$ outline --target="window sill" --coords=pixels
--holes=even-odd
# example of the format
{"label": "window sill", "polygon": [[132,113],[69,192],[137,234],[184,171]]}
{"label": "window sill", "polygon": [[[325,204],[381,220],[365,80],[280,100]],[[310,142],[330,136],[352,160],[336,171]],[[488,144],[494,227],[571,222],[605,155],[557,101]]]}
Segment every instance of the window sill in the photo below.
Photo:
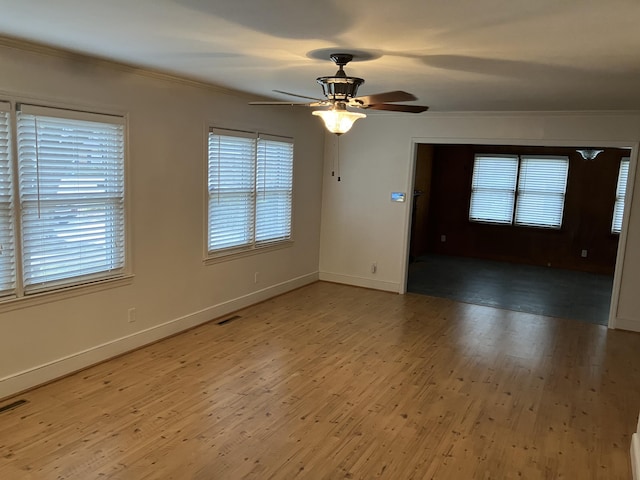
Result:
{"label": "window sill", "polygon": [[278,250],[291,247],[294,244],[293,239],[256,247],[249,249],[230,251],[211,255],[203,259],[203,263],[206,265],[211,265],[241,258]]}
{"label": "window sill", "polygon": [[26,308],[43,304],[62,300],[82,295],[85,295],[109,289],[130,285],[133,283],[134,274],[129,274],[119,277],[96,281],[91,283],[67,287],[21,297],[10,297],[0,301],[0,313],[6,312],[18,309]]}

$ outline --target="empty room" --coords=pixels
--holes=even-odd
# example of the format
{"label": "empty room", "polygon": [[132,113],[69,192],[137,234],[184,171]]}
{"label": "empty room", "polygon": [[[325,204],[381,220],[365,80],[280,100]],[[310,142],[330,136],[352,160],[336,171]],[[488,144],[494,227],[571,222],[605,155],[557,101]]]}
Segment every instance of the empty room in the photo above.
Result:
{"label": "empty room", "polygon": [[[640,6],[632,2],[433,2],[162,0],[127,2],[0,0],[0,479],[46,479],[628,479],[639,473],[640,353],[640,196],[636,194],[638,145],[640,141],[640,36],[636,35]],[[457,281],[475,301],[411,289],[416,230],[421,221],[432,226],[420,266],[457,258],[601,275],[607,277],[606,303],[595,322],[587,313],[592,296],[569,282],[551,292],[564,309],[520,310],[509,285],[488,291],[488,264]],[[439,151],[427,189],[419,171],[424,146]],[[447,266],[430,280],[443,289],[455,267]],[[428,223],[414,192],[432,200]],[[533,299],[531,286],[518,290]]]}

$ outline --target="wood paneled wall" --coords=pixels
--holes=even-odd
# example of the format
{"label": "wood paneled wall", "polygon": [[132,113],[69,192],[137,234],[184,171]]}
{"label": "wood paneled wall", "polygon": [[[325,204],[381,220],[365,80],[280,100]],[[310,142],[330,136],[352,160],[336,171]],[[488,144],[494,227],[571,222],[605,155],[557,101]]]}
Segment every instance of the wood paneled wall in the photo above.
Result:
{"label": "wood paneled wall", "polygon": [[[412,244],[411,251],[422,254],[426,252],[482,258],[608,274],[613,274],[617,252],[618,235],[610,233],[620,158],[630,155],[626,149],[607,149],[594,160],[586,161],[577,153],[575,148],[471,145],[419,145],[415,181],[423,189],[425,165],[431,164],[429,193],[418,198],[416,208],[417,216],[425,210],[423,202],[428,202],[427,219],[417,217],[414,226],[413,239],[422,243]],[[570,160],[563,224],[561,230],[473,223],[468,219],[474,156],[481,153],[555,155],[567,155]],[[585,259],[580,254],[584,248],[588,253]]]}

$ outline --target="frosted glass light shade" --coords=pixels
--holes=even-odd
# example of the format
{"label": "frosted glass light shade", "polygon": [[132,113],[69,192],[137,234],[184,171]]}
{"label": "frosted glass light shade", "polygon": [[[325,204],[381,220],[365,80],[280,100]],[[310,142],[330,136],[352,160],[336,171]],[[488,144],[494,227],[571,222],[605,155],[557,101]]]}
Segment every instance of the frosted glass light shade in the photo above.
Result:
{"label": "frosted glass light shade", "polygon": [[327,130],[338,135],[345,133],[350,130],[355,121],[361,118],[366,118],[365,114],[347,111],[346,109],[333,109],[329,110],[321,110],[313,111],[312,114],[321,117],[325,124]]}
{"label": "frosted glass light shade", "polygon": [[605,150],[595,149],[577,149],[576,151],[581,155],[584,160],[594,160],[598,155],[599,154],[603,152]]}

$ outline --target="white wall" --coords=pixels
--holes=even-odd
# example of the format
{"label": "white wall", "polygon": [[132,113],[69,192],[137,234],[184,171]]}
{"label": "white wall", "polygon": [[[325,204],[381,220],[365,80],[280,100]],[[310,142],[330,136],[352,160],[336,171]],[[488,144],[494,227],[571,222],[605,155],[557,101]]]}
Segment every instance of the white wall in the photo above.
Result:
{"label": "white wall", "polygon": [[[154,340],[304,284],[317,280],[322,179],[323,131],[319,122],[305,111],[247,106],[248,98],[209,87],[146,74],[126,68],[65,55],[0,47],[0,100],[13,100],[123,114],[128,117],[128,168],[131,246],[134,279],[126,285],[65,298],[53,297],[38,305],[19,303],[8,306],[0,304],[0,398]],[[292,247],[209,265],[203,265],[205,202],[205,134],[208,124],[295,137],[294,184],[294,243]],[[136,308],[137,322],[128,324],[127,309]],[[254,283],[254,272],[260,272],[259,283]]]}
{"label": "white wall", "polygon": [[[335,135],[327,137],[325,145],[325,178],[323,193],[320,268],[321,279],[398,292],[404,292],[406,277],[406,265],[416,143],[453,143],[592,146],[633,147],[631,172],[635,171],[637,148],[640,137],[640,113],[545,113],[441,114],[428,112],[420,115],[372,115],[356,123],[351,131],[340,138],[339,149]],[[632,247],[640,244],[640,196],[627,191],[627,222],[621,236],[613,299],[613,326],[640,331],[640,297],[637,292],[640,281],[640,249]],[[330,173],[339,153],[341,182],[330,179]],[[395,191],[407,193],[407,203],[391,203],[390,194]],[[377,273],[371,273],[371,265],[377,262]]]}

